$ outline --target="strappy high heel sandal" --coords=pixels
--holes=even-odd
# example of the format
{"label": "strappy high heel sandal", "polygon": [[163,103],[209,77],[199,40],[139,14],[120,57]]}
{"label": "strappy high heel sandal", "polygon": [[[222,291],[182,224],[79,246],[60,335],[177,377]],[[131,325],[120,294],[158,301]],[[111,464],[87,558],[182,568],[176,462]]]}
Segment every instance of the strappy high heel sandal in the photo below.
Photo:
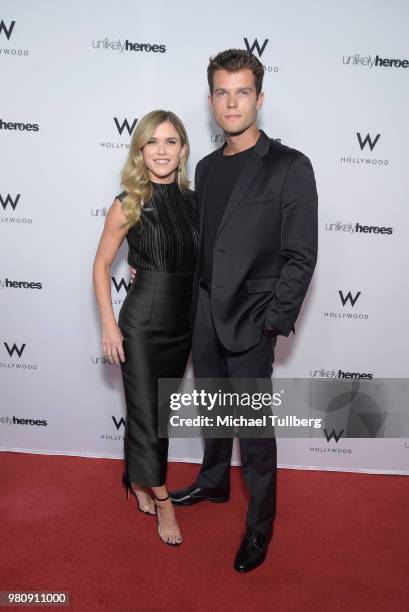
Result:
{"label": "strappy high heel sandal", "polygon": [[[158,534],[161,540],[165,543],[172,546],[178,546],[183,542],[181,535],[177,536],[178,535],[171,535],[166,536],[161,532],[161,528],[159,519],[159,515],[157,512],[158,516]],[[165,502],[171,498],[169,494],[164,498],[159,498],[154,495],[153,496],[157,509],[161,510],[161,506],[156,502]],[[173,538],[181,538],[175,540],[177,541],[172,541]]]}
{"label": "strappy high heel sandal", "polygon": [[129,499],[129,496],[130,492],[136,497],[139,511],[150,516],[156,516],[156,512],[150,512],[146,509],[141,508],[139,502],[139,500],[134,490],[131,485],[131,484],[124,471],[122,479],[122,483],[126,489],[127,499]]}

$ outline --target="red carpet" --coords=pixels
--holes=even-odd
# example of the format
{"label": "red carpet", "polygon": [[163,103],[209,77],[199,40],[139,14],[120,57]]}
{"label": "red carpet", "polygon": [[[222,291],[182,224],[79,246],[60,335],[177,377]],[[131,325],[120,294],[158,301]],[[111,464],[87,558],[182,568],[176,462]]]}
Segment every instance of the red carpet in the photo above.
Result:
{"label": "red carpet", "polygon": [[[177,511],[185,542],[177,549],[161,543],[156,533],[156,520],[137,511],[134,497],[127,501],[121,485],[122,461],[9,453],[1,453],[1,535],[0,590],[61,590],[70,592],[72,611],[149,611],[169,609],[179,611],[214,610],[332,611],[386,612],[409,609],[409,481],[407,477],[286,470],[279,470],[279,505],[274,537],[267,561],[251,574],[239,575],[231,568],[241,536],[246,504],[246,496],[239,468],[232,469],[232,500],[227,504],[204,503]],[[193,482],[198,466],[185,464],[170,464],[169,483],[173,488]]]}

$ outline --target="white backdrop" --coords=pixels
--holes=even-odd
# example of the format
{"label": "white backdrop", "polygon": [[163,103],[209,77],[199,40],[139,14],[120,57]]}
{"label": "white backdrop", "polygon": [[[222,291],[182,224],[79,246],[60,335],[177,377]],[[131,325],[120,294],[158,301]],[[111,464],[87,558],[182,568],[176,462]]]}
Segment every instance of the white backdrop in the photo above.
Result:
{"label": "white backdrop", "polygon": [[[173,109],[185,122],[191,141],[190,177],[198,160],[222,142],[208,110],[206,72],[209,56],[225,48],[249,46],[265,65],[265,104],[260,114],[260,125],[269,135],[309,155],[315,169],[320,203],[320,248],[317,268],[297,326],[297,335],[278,339],[274,376],[296,378],[337,376],[338,371],[372,374],[373,378],[408,378],[408,239],[404,229],[408,224],[408,101],[409,49],[407,43],[409,4],[404,1],[259,0],[253,3],[236,0],[234,7],[210,0],[204,5],[182,0],[150,4],[133,0],[86,2],[3,0],[0,15],[0,153],[1,157],[0,206],[1,253],[0,268],[0,374],[1,378],[0,449],[7,450],[119,458],[123,457],[124,406],[120,368],[104,363],[100,346],[99,325],[91,278],[93,259],[107,210],[120,189],[119,176],[130,138],[129,129],[144,114],[156,108]],[[409,474],[409,439],[325,439],[315,440],[279,440],[279,465],[291,467]],[[112,296],[116,314],[126,294],[127,269],[125,245],[113,266]],[[200,462],[203,451],[200,439],[171,440],[170,459]]]}

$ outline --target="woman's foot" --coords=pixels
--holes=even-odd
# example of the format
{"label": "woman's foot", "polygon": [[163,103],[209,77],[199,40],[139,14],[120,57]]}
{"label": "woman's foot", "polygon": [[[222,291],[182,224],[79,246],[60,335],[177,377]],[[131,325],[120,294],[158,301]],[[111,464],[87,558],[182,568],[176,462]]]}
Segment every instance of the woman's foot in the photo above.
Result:
{"label": "woman's foot", "polygon": [[158,533],[160,538],[166,543],[170,545],[176,546],[181,544],[183,540],[181,534],[175,515],[174,509],[169,494],[168,497],[159,499],[160,498],[155,497],[155,504],[157,509],[158,525]]}
{"label": "woman's foot", "polygon": [[156,515],[155,503],[150,493],[148,492],[147,487],[145,487],[136,482],[131,483],[127,477],[126,473],[124,471],[122,479],[122,482],[126,490],[128,500],[130,492],[134,494],[137,499],[138,505],[138,509],[142,512],[154,516]]}
{"label": "woman's foot", "polygon": [[145,491],[142,488],[136,487],[133,483],[132,488],[134,493],[136,497],[138,502],[138,506],[140,511],[146,514],[152,515],[156,515],[155,503],[150,494]]}

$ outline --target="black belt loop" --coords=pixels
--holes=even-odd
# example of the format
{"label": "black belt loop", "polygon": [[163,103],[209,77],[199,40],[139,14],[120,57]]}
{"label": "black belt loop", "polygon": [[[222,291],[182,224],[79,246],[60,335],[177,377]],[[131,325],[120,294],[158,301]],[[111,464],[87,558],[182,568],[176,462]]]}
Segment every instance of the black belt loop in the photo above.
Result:
{"label": "black belt loop", "polygon": [[200,287],[204,289],[209,295],[210,297],[211,293],[211,284],[210,284],[205,280],[201,277],[200,280]]}

